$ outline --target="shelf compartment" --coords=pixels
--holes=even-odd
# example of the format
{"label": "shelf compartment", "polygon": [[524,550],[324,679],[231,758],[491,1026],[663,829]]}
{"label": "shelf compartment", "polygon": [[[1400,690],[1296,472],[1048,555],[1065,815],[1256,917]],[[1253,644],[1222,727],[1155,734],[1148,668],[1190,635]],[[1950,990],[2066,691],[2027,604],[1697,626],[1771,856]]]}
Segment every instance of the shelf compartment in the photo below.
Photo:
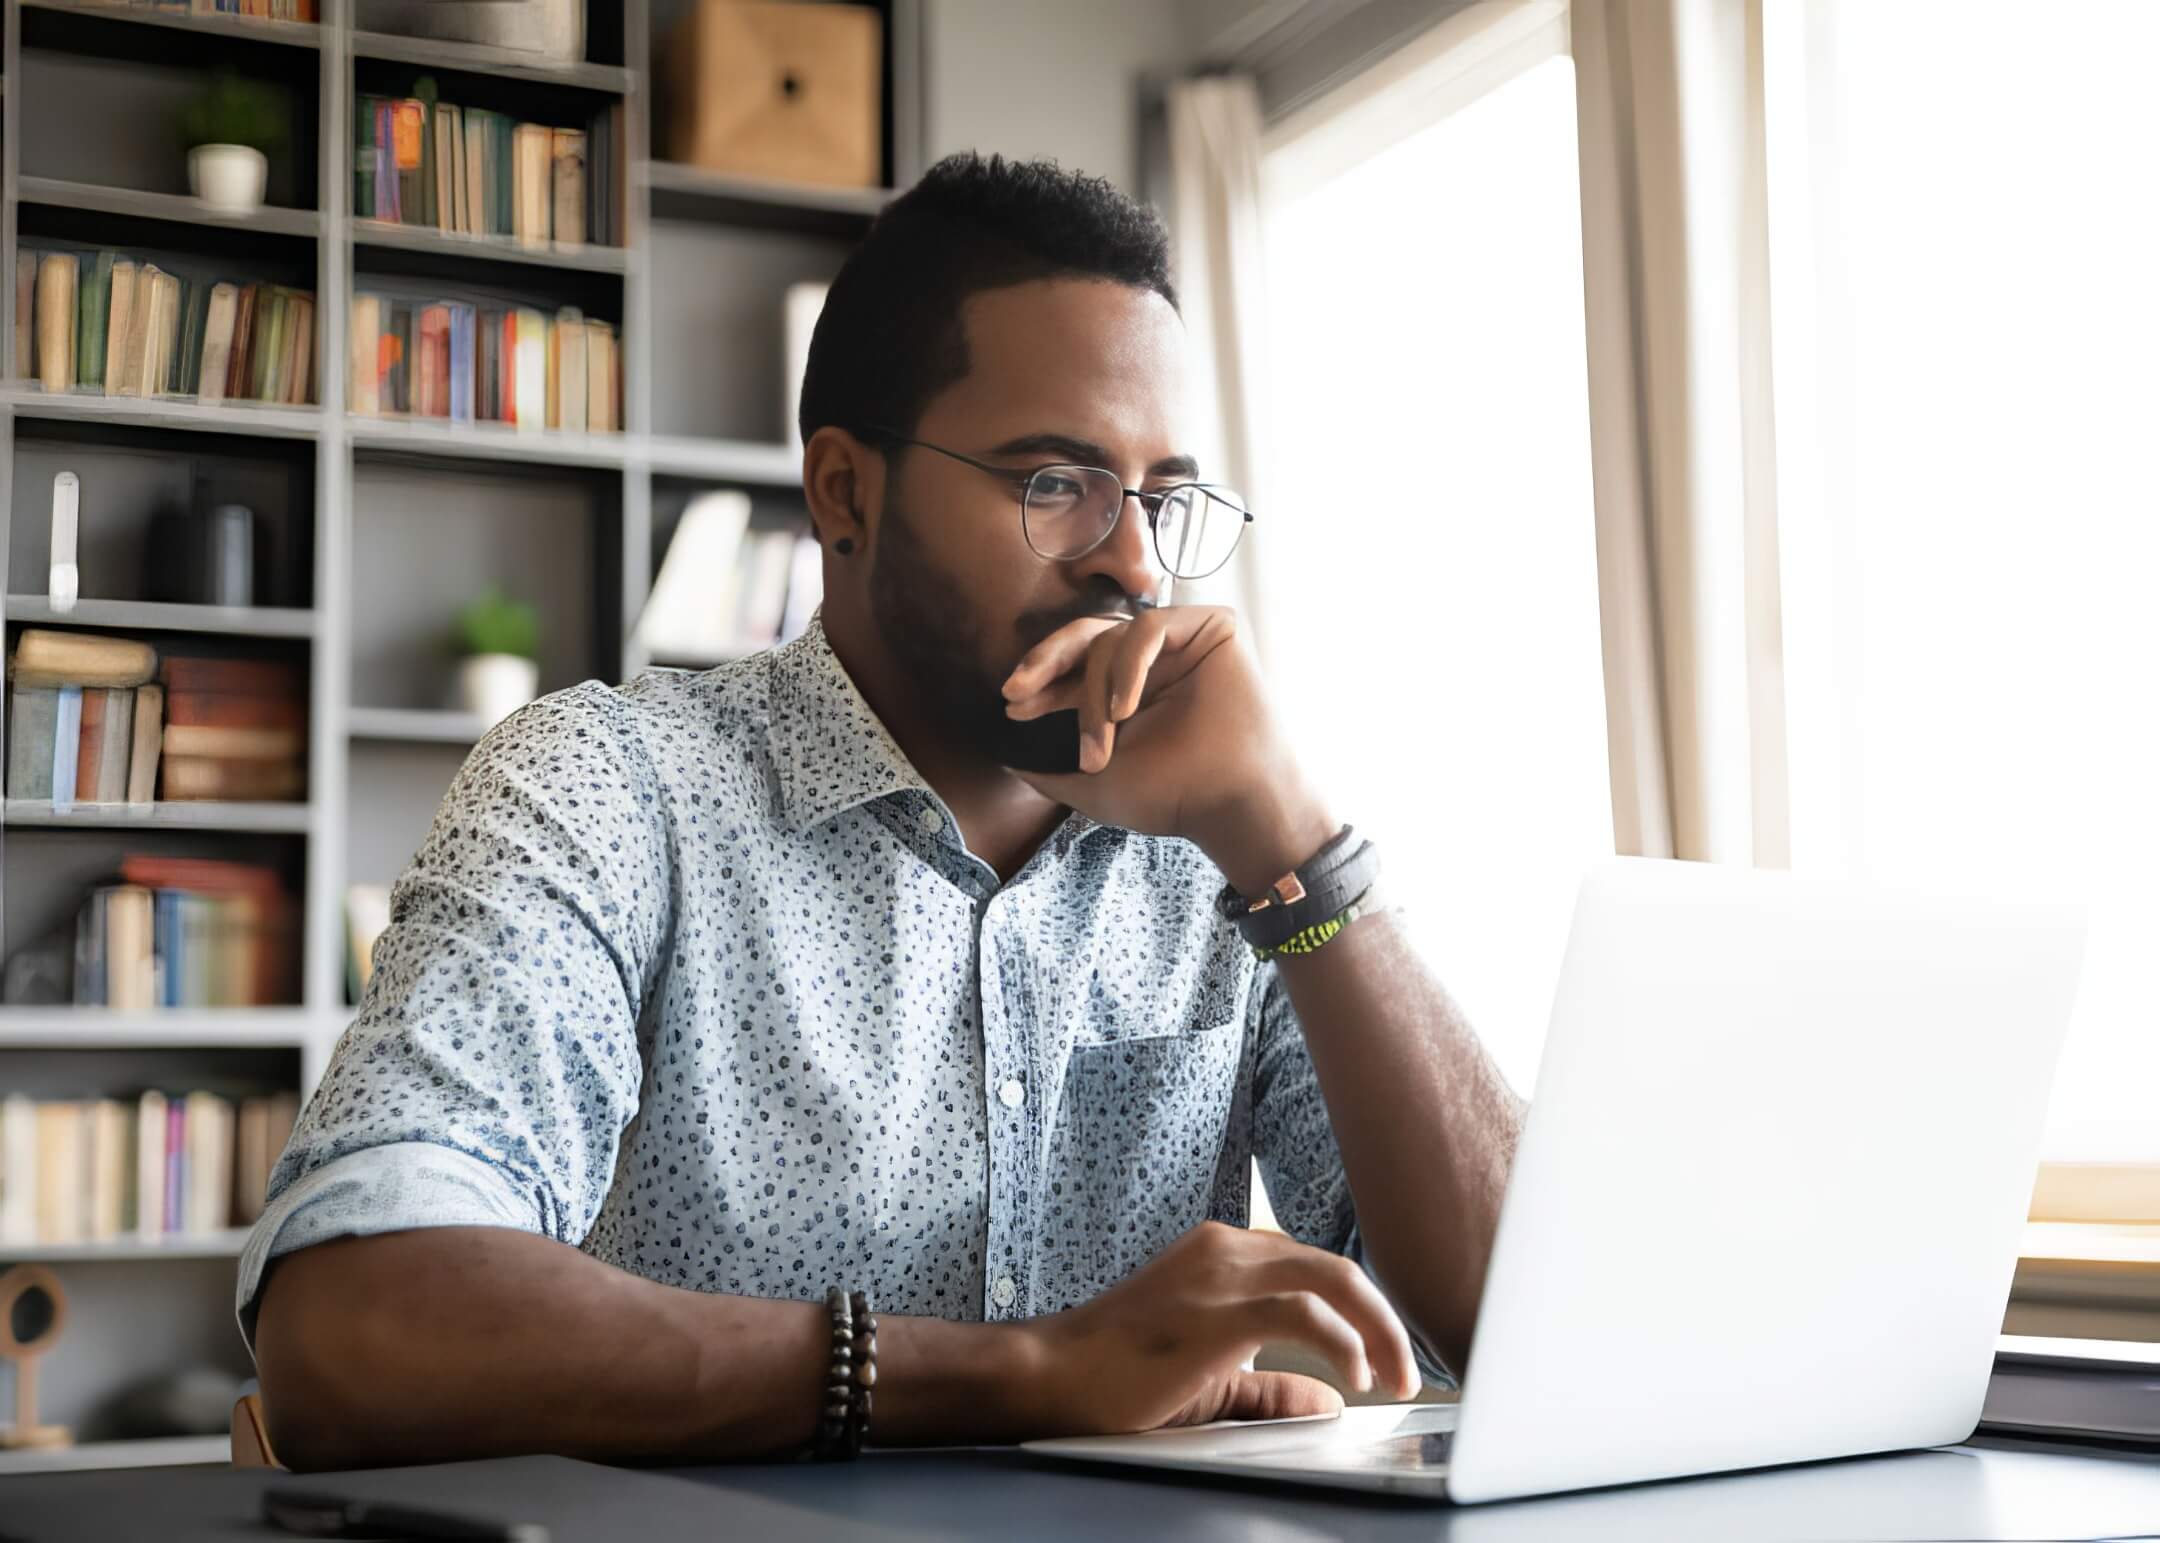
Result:
{"label": "shelf compartment", "polygon": [[526,429],[492,422],[456,423],[430,418],[353,416],[347,420],[355,452],[399,453],[431,460],[502,462],[620,469],[630,459],[625,435]]}
{"label": "shelf compartment", "polygon": [[737,175],[671,161],[646,161],[634,168],[633,181],[645,189],[654,218],[786,230],[822,236],[859,239],[882,208],[896,196],[894,189],[829,187]]}
{"label": "shelf compartment", "polygon": [[183,1259],[237,1258],[251,1233],[249,1228],[233,1228],[204,1233],[163,1234],[150,1238],[129,1234],[110,1239],[61,1243],[0,1243],[0,1263],[27,1261],[51,1264],[68,1263],[149,1262]]}
{"label": "shelf compartment", "polygon": [[802,451],[784,445],[679,436],[650,436],[639,441],[639,453],[655,475],[715,483],[798,490],[802,487]]}
{"label": "shelf compartment", "polygon": [[[556,87],[602,96],[624,96],[631,89],[631,72],[620,66],[592,63],[559,64],[522,51],[479,44],[361,31],[353,33],[350,44],[355,59],[417,65],[434,74],[449,72]],[[448,100],[458,101],[455,91],[445,93]]]}
{"label": "shelf compartment", "polygon": [[109,629],[210,633],[252,637],[311,638],[317,633],[317,614],[310,610],[272,607],[228,607],[125,600],[82,599],[67,613],[56,612],[47,596],[11,595],[6,598],[6,620],[48,626],[76,626]]}
{"label": "shelf compartment", "polygon": [[264,205],[248,213],[230,214],[213,208],[190,196],[27,175],[20,179],[20,203],[31,205],[187,225],[242,231],[252,234],[313,239],[319,235],[323,221],[315,210]]}
{"label": "shelf compartment", "polygon": [[171,1008],[139,1012],[63,1005],[46,1007],[0,1006],[0,1050],[201,1050],[208,1049],[287,1050],[303,1047],[324,1034],[320,1022],[304,1009],[292,1007],[238,1008]]}
{"label": "shelf compartment", "polygon": [[0,1476],[22,1475],[45,1472],[163,1466],[226,1465],[230,1461],[231,1443],[227,1434],[85,1442],[65,1447],[0,1451]]}
{"label": "shelf compartment", "polygon": [[621,275],[628,269],[628,253],[622,248],[597,244],[531,246],[504,235],[475,236],[442,231],[434,227],[363,218],[353,220],[353,239],[358,248],[414,253],[451,262],[470,261]]}
{"label": "shelf compartment", "polygon": [[312,53],[321,49],[321,28],[316,24],[223,14],[191,14],[88,0],[20,0],[24,45],[97,56],[132,58],[153,51],[168,57],[176,50],[208,57],[233,48],[294,50],[293,67],[315,69]]}
{"label": "shelf compartment", "polygon": [[110,397],[86,391],[45,393],[34,387],[0,387],[0,408],[23,418],[311,440],[319,435],[324,415],[318,407],[299,407],[231,401],[207,405],[189,397]]}
{"label": "shelf compartment", "polygon": [[4,806],[6,827],[16,829],[176,830],[284,834],[303,834],[311,827],[312,809],[307,803],[191,801],[163,801],[144,804],[77,802],[64,814],[42,799],[6,799]]}

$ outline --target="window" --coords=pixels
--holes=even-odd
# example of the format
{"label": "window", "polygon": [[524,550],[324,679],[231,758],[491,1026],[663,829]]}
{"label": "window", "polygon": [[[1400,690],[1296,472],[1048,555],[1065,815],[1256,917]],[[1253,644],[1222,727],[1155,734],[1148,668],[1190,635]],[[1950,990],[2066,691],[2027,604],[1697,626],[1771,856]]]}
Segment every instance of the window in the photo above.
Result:
{"label": "window", "polygon": [[1388,887],[1424,949],[1517,1090],[1531,1090],[1577,884],[1587,866],[1612,852],[1590,469],[1573,79],[1561,12],[1533,5],[1506,12],[1529,26],[1439,53],[1434,71],[1394,81],[1318,130],[1271,131],[1264,174],[1271,400],[1267,490],[1257,527],[1258,621],[1271,685],[1312,771],[1346,818],[1385,841]]}
{"label": "window", "polygon": [[[2020,4],[1914,0],[1897,6],[1774,7],[1767,47],[1781,495],[1796,865],[2090,900],[2092,926],[2080,997],[2054,1091],[2046,1156],[2065,1163],[2160,1164],[2160,881],[2160,602],[2160,510],[2152,454],[2160,412],[2160,214],[2151,183],[2160,105],[2147,76],[2160,42],[2160,8],[2135,0],[2079,6],[2075,20]],[[2112,1182],[2102,1212],[2156,1217]]]}

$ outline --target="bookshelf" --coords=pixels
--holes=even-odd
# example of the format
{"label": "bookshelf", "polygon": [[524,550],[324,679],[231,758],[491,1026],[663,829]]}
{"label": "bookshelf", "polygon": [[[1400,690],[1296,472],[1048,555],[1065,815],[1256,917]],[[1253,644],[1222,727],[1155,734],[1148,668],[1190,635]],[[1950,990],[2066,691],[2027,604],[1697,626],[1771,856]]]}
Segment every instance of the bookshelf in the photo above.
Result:
{"label": "bookshelf", "polygon": [[[311,1091],[346,1024],[343,896],[348,883],[388,884],[404,866],[483,724],[450,704],[451,663],[438,644],[456,601],[492,580],[542,608],[542,692],[643,668],[631,635],[672,516],[697,488],[748,489],[766,520],[800,502],[799,455],[785,446],[779,304],[788,282],[829,278],[889,192],[846,192],[727,177],[652,160],[652,43],[683,10],[682,0],[587,0],[587,59],[564,67],[498,48],[387,35],[360,26],[361,0],[322,0],[319,25],[171,12],[78,0],[0,0],[0,262],[11,277],[22,247],[167,251],[254,274],[265,266],[316,295],[317,403],[301,406],[41,392],[34,382],[0,379],[0,587],[10,648],[24,626],[71,627],[306,660],[307,800],[304,804],[0,805],[0,958],[41,929],[123,851],[266,861],[291,876],[303,913],[299,1000],[289,1006],[158,1010],[0,1006],[0,1090],[64,1099],[154,1087]],[[354,217],[351,201],[356,97],[399,89],[420,73],[438,78],[444,99],[570,121],[612,100],[625,104],[623,245],[536,247]],[[572,433],[349,414],[347,312],[352,294],[377,287],[526,294],[545,307],[579,303],[619,325],[624,432]],[[40,1370],[44,1418],[75,1426],[80,1446],[56,1453],[0,1454],[0,1474],[42,1467],[224,1461],[224,1437],[104,1440],[101,1411],[132,1376],[198,1363],[249,1373],[231,1315],[232,1273],[244,1231],[158,1241],[0,1246],[0,1265],[33,1258],[55,1267],[73,1296],[69,1334]],[[125,558],[141,548],[144,501],[206,469],[282,506],[300,593],[255,606],[199,606],[152,600],[92,569],[92,533]],[[197,206],[151,122],[189,81],[221,63],[294,92],[299,132],[261,211],[232,219]],[[903,186],[921,171],[921,0],[886,0],[886,184]],[[44,597],[49,478],[61,466],[82,475],[83,599],[63,616]],[[146,103],[77,145],[62,130],[108,109],[114,83],[139,83]],[[17,316],[14,284],[0,285],[0,368],[11,369]]]}

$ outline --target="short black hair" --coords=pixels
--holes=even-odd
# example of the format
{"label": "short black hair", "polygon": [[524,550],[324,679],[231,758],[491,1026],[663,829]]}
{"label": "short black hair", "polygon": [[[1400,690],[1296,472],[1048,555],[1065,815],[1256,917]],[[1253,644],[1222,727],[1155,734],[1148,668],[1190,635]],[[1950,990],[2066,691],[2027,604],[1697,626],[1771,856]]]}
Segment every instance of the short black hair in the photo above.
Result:
{"label": "short black hair", "polygon": [[880,428],[911,435],[931,399],[970,370],[961,309],[977,293],[1044,278],[1101,278],[1160,293],[1175,308],[1167,232],[1159,216],[1103,179],[1069,171],[1048,160],[1014,161],[967,152],[946,157],[880,212],[833,282],[814,330],[797,411],[803,440],[828,423],[872,438]]}

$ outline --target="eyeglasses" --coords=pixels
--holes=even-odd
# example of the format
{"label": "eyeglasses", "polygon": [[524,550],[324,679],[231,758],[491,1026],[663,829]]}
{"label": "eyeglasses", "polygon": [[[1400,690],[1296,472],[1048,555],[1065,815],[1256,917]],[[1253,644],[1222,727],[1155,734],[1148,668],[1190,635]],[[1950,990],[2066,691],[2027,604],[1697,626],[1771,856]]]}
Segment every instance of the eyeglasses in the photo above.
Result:
{"label": "eyeglasses", "polygon": [[865,437],[928,449],[1003,479],[1019,491],[1024,536],[1032,550],[1048,561],[1074,561],[1103,544],[1115,528],[1127,498],[1137,499],[1147,517],[1162,567],[1176,579],[1195,580],[1214,574],[1229,560],[1252,516],[1238,493],[1222,485],[1188,482],[1149,492],[1124,487],[1119,476],[1105,469],[1067,464],[1046,465],[1029,471],[997,466],[949,449],[888,430],[873,428]]}

